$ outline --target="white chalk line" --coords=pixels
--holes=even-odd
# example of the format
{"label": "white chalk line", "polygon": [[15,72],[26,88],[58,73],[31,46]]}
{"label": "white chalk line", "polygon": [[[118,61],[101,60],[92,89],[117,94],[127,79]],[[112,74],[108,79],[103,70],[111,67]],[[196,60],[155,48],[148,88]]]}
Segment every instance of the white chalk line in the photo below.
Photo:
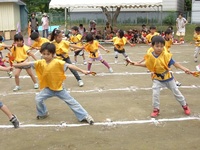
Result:
{"label": "white chalk line", "polygon": [[[199,122],[200,118],[198,117],[184,117],[182,118],[177,118],[165,119],[167,118],[161,119],[156,120],[158,119],[153,118],[149,120],[141,120],[125,121],[110,121],[112,120],[105,122],[97,122],[92,125],[94,126],[111,126],[122,125],[139,124],[145,124],[149,123],[151,124],[155,124],[156,126],[162,123],[163,122],[174,122],[181,121],[198,120]],[[28,128],[49,127],[75,127],[88,126],[90,125],[85,123],[77,124],[68,124],[65,122],[63,122],[59,124],[20,124],[20,128]],[[11,125],[0,125],[0,128],[13,128],[13,126]]]}
{"label": "white chalk line", "polygon": [[[97,72],[96,76],[119,76],[134,75],[146,75],[151,73],[147,72],[124,72],[118,73],[120,72],[116,73],[118,72],[109,73],[105,73],[103,72],[99,73]],[[177,71],[173,72],[173,74],[185,74],[185,72],[181,71]],[[19,78],[23,79],[30,78],[30,76],[25,75],[23,76],[19,76]],[[9,79],[9,77],[7,76],[1,76],[0,79]],[[74,75],[66,73],[67,77],[74,77]],[[86,76],[83,74],[79,74],[79,76]],[[94,69],[93,71],[95,71]],[[12,78],[14,78],[13,76]]]}
{"label": "white chalk line", "polygon": [[[140,88],[135,86],[131,86],[129,87],[119,88],[105,89],[101,88],[97,88],[90,90],[71,90],[70,88],[66,90],[70,93],[103,93],[113,91],[111,92],[118,91],[116,92],[121,91],[126,91],[130,92],[143,91],[141,90],[145,91],[152,90],[152,88],[150,87],[145,88],[144,86],[144,88]],[[39,92],[30,92],[22,91],[24,92],[17,91],[19,92],[6,92],[0,93],[0,96],[17,95],[25,95],[36,94]],[[192,85],[190,86],[181,86],[178,88],[183,89],[199,89],[200,87],[200,85]],[[165,90],[168,88],[161,88],[161,90]]]}

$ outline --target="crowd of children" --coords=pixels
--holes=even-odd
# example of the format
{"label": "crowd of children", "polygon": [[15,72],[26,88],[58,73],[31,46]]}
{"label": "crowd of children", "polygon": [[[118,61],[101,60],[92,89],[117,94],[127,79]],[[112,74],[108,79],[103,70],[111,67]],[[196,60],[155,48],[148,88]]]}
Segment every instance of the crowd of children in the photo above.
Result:
{"label": "crowd of children", "polygon": [[[69,94],[63,86],[63,81],[66,79],[65,72],[68,68],[72,73],[78,82],[78,86],[82,87],[84,84],[78,73],[79,72],[87,75],[91,73],[91,68],[93,61],[100,61],[112,74],[113,70],[107,61],[103,59],[99,49],[100,48],[108,53],[109,51],[99,43],[98,38],[95,39],[94,34],[96,30],[95,22],[92,22],[91,33],[79,33],[80,27],[74,26],[71,29],[71,36],[66,40],[64,39],[62,30],[54,29],[50,35],[49,39],[40,37],[39,33],[33,31],[29,37],[34,41],[30,47],[25,45],[23,36],[19,33],[14,36],[14,41],[13,45],[7,45],[3,43],[3,37],[0,35],[0,50],[7,48],[14,59],[13,62],[14,62],[13,66],[7,67],[4,64],[0,66],[0,70],[11,72],[14,68],[14,74],[16,86],[12,91],[17,91],[21,89],[19,79],[19,75],[24,68],[34,83],[34,88],[36,89],[40,88],[41,90],[35,99],[36,101],[37,119],[45,119],[49,114],[44,101],[49,98],[55,96],[59,98],[69,105],[69,106],[76,116],[79,121],[86,121],[90,124],[94,124],[94,120],[84,108],[72,97]],[[119,53],[123,55],[128,64],[136,66],[146,67],[151,73],[153,84],[152,88],[153,92],[152,100],[153,106],[153,112],[151,113],[151,117],[157,117],[160,112],[160,101],[159,97],[161,88],[166,87],[171,90],[177,100],[183,108],[186,115],[190,115],[190,110],[185,98],[177,87],[181,85],[172,74],[171,67],[173,65],[188,74],[191,74],[191,71],[173,60],[170,49],[172,44],[179,44],[173,40],[173,28],[169,27],[164,33],[158,33],[155,26],[150,26],[149,31],[143,24],[141,31],[135,30],[130,30],[126,32],[120,29],[114,34],[112,27],[107,23],[105,28],[106,38],[105,42],[113,42],[115,57],[115,63],[118,63],[118,55]],[[131,47],[135,46],[135,43],[144,43],[150,46],[143,60],[136,62],[131,61],[131,60],[126,53],[124,46],[128,43]],[[0,108],[8,117],[15,128],[19,128],[19,121],[15,115],[11,113],[9,109],[0,101]],[[200,49],[200,27],[195,27],[194,40],[196,46],[194,56],[194,61],[197,62]],[[87,65],[87,70],[83,70],[72,64],[71,60],[69,56],[70,51],[74,51],[74,65],[78,62],[77,56],[82,56],[84,65]],[[41,59],[37,60],[33,53],[31,52],[32,48],[38,50],[41,54]],[[36,79],[31,70],[32,66],[35,70],[40,84],[38,84]],[[89,52],[89,58],[86,63],[85,52]],[[35,61],[30,61],[29,56],[31,56]],[[1,53],[0,62],[2,62],[3,57]],[[85,37],[86,43],[82,42]]]}

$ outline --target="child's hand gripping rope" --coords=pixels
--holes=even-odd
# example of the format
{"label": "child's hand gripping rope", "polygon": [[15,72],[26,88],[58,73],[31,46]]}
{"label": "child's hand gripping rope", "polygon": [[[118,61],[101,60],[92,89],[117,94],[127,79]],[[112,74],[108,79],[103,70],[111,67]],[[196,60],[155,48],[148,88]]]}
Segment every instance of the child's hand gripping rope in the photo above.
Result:
{"label": "child's hand gripping rope", "polygon": [[94,76],[96,75],[96,72],[90,72],[87,74],[90,74]]}
{"label": "child's hand gripping rope", "polygon": [[88,75],[90,74],[94,76],[98,73],[91,71],[86,71],[82,72],[86,75]]}
{"label": "child's hand gripping rope", "polygon": [[129,64],[133,65],[136,64],[129,59],[125,59],[126,63],[125,65],[128,66]]}
{"label": "child's hand gripping rope", "polygon": [[105,50],[108,54],[110,51],[106,49]]}
{"label": "child's hand gripping rope", "polygon": [[200,71],[195,71],[193,72],[189,72],[195,77],[199,77],[200,75]]}
{"label": "child's hand gripping rope", "polygon": [[13,67],[13,63],[15,58],[9,53],[8,53],[6,57],[7,59],[8,57],[7,61],[5,58],[3,61],[9,63],[11,67]]}

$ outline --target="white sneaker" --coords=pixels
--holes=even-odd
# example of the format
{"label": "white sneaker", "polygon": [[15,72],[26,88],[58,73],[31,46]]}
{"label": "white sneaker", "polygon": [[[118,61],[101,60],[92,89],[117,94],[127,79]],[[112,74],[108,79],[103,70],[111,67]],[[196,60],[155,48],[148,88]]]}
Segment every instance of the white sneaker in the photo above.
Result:
{"label": "white sneaker", "polygon": [[13,91],[17,91],[21,89],[19,86],[15,86],[15,89],[14,87]]}
{"label": "white sneaker", "polygon": [[85,119],[90,125],[93,125],[94,123],[94,119],[89,115],[87,115]]}
{"label": "white sneaker", "polygon": [[176,84],[177,86],[181,86],[181,83],[177,81],[176,80]]}
{"label": "white sneaker", "polygon": [[109,71],[111,73],[113,73],[113,70],[110,66]]}
{"label": "white sneaker", "polygon": [[34,89],[38,89],[39,87],[38,83],[35,83],[34,85]]}
{"label": "white sneaker", "polygon": [[79,80],[78,83],[79,87],[82,87],[84,84],[82,80]]}
{"label": "white sneaker", "polygon": [[82,63],[85,65],[87,65],[87,62],[85,61]]}
{"label": "white sneaker", "polygon": [[75,65],[77,64],[77,63],[76,61],[71,64]]}
{"label": "white sneaker", "polygon": [[200,65],[197,65],[196,68],[197,71],[200,71]]}

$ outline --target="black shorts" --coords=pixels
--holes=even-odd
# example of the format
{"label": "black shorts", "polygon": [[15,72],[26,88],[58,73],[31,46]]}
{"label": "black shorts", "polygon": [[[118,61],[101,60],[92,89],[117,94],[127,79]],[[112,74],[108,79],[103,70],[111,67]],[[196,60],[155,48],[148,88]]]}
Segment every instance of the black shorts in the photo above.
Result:
{"label": "black shorts", "polygon": [[79,56],[77,55],[82,56],[84,55],[84,51],[82,50],[74,52],[74,56]]}
{"label": "black shorts", "polygon": [[114,47],[114,51],[117,51],[119,53],[125,53],[125,49],[121,50],[118,50],[118,49]]}

